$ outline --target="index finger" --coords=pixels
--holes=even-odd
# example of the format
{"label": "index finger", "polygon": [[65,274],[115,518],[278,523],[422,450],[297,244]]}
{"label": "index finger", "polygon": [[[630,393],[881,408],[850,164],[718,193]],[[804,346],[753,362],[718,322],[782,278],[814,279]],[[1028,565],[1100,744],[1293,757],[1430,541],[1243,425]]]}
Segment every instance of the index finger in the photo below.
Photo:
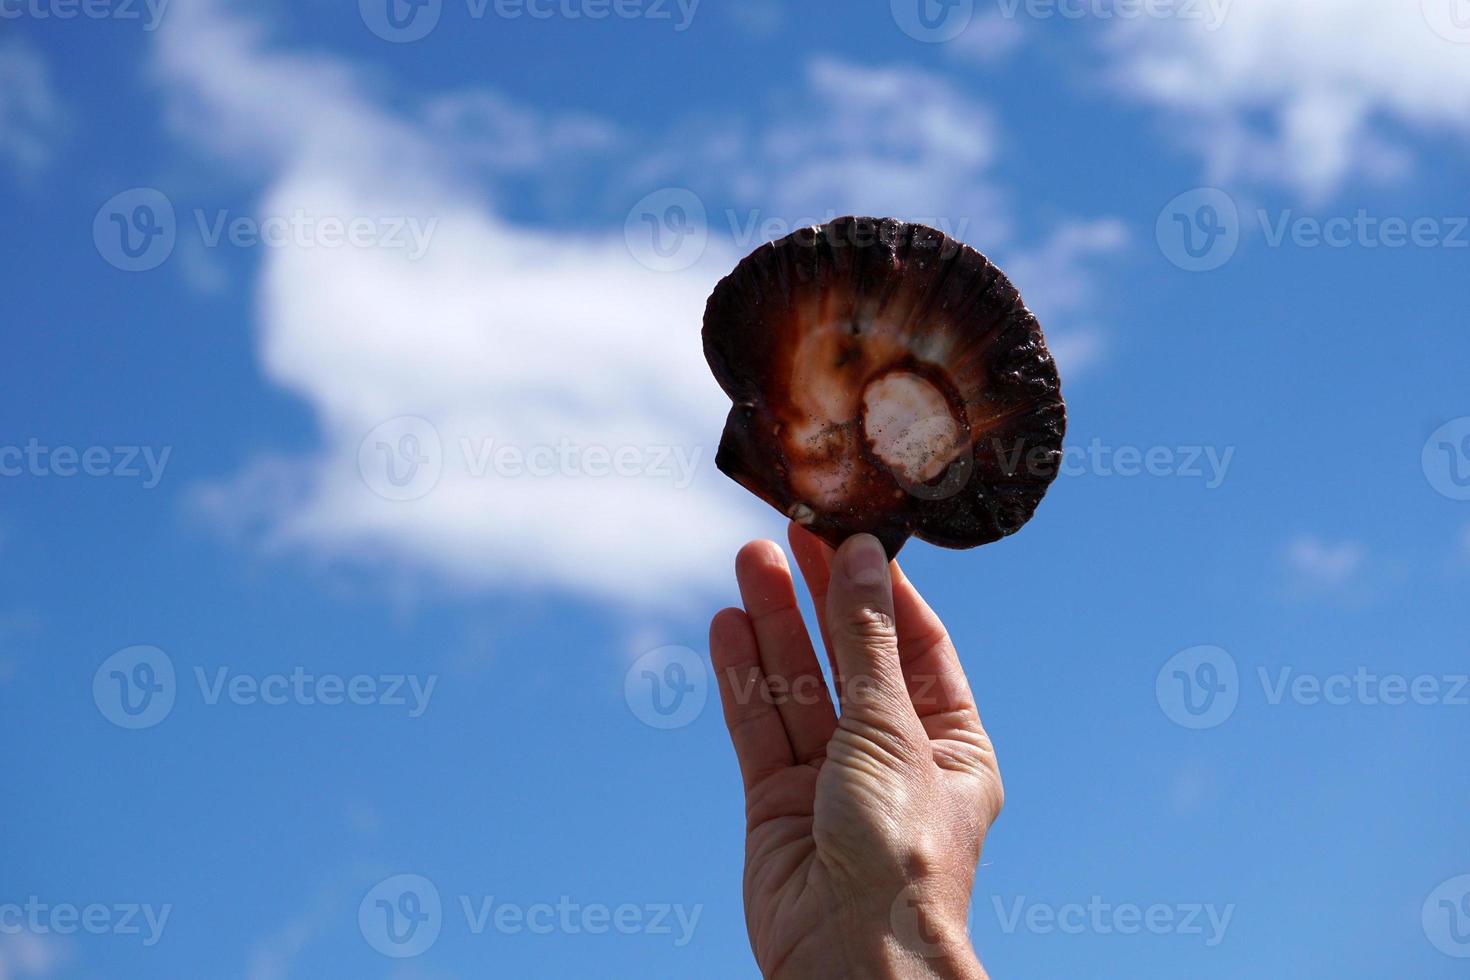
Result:
{"label": "index finger", "polygon": [[[900,659],[911,698],[920,717],[954,711],[975,710],[974,699],[956,649],[944,625],[895,561],[894,568],[893,599]],[[792,550],[813,599],[820,631],[839,685],[827,621],[826,599],[830,584],[830,563],[835,550],[806,528],[792,522],[788,532]]]}
{"label": "index finger", "polygon": [[969,683],[955,647],[943,623],[895,561],[893,594],[900,655],[911,698],[920,717],[951,712],[976,710]]}

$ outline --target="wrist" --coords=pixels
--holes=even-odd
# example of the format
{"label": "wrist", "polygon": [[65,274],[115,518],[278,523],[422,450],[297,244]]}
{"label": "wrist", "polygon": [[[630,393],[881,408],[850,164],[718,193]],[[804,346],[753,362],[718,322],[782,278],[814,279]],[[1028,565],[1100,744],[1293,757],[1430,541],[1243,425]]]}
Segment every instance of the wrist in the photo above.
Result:
{"label": "wrist", "polygon": [[986,975],[974,951],[964,926],[960,923],[954,926],[927,924],[924,935],[916,935],[902,929],[875,936],[865,944],[868,948],[866,976],[874,980],[986,980]]}
{"label": "wrist", "polygon": [[948,904],[935,904],[933,893],[921,898],[918,888],[910,887],[904,891],[883,916],[865,916],[841,931],[850,938],[843,945],[842,957],[849,966],[843,975],[872,980],[985,980],[986,976],[973,950],[968,931],[966,908]]}

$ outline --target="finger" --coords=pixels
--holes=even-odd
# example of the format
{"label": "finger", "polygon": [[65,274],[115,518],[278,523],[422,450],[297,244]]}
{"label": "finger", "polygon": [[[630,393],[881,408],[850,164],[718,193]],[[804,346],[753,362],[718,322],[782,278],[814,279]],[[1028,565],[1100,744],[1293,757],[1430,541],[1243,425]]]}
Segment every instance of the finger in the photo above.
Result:
{"label": "finger", "polygon": [[912,734],[918,722],[905,685],[898,653],[890,565],[881,545],[873,535],[858,534],[844,542],[832,559],[827,600],[827,615],[834,657],[843,679],[840,691],[844,721],[849,716],[897,734]]}
{"label": "finger", "polygon": [[788,529],[788,539],[798,566],[812,598],[820,633],[833,671],[834,683],[838,680],[836,665],[831,655],[831,644],[826,618],[828,593],[830,578],[830,565],[834,552],[833,548],[810,531],[795,522],[790,522]]}
{"label": "finger", "polygon": [[715,615],[710,628],[711,659],[721,697],[725,721],[736,753],[746,791],[770,774],[794,764],[791,747],[777,710],[766,695],[756,639],[747,615],[740,609],[725,609]]}
{"label": "finger", "polygon": [[893,591],[897,637],[902,667],[911,699],[920,718],[952,712],[975,711],[973,696],[957,651],[942,622],[895,562]]}
{"label": "finger", "polygon": [[797,762],[804,764],[823,757],[836,725],[836,713],[797,603],[790,570],[782,550],[769,540],[749,543],[737,556],[736,571],[743,602],[756,637],[761,666]]}

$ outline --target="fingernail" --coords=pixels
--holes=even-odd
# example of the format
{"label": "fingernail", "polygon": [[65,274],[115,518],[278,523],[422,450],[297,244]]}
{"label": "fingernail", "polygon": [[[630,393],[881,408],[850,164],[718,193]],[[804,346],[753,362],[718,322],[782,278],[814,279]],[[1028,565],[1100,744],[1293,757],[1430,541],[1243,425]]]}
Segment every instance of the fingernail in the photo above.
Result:
{"label": "fingernail", "polygon": [[880,542],[873,535],[861,534],[849,540],[845,546],[844,557],[844,569],[850,581],[857,585],[870,586],[880,585],[888,579],[888,559]]}

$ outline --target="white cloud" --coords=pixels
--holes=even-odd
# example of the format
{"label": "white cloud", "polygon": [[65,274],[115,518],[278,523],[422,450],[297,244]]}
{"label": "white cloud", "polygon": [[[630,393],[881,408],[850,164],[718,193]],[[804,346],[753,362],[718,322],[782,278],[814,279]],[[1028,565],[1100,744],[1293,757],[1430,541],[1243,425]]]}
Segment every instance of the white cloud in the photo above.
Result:
{"label": "white cloud", "polygon": [[0,39],[0,158],[7,159],[23,175],[34,173],[48,162],[61,124],[62,111],[51,82],[48,66],[39,52],[18,38]]}
{"label": "white cloud", "polygon": [[53,975],[63,965],[65,958],[63,949],[50,937],[29,932],[0,932],[0,980],[39,980]]}
{"label": "white cloud", "polygon": [[[169,32],[158,33],[155,66],[179,135],[258,172],[267,183],[259,213],[413,218],[434,227],[427,254],[417,261],[383,248],[273,248],[265,251],[258,291],[260,356],[266,377],[299,395],[315,412],[323,444],[302,457],[263,456],[197,495],[202,508],[275,548],[427,570],[466,587],[559,587],[606,598],[675,602],[728,583],[730,556],[745,536],[777,527],[776,516],[716,471],[712,459],[728,406],[703,361],[699,332],[706,296],[741,253],[717,234],[693,268],[655,273],[635,260],[622,233],[555,233],[506,221],[465,174],[472,167],[531,172],[571,151],[605,152],[618,131],[581,116],[548,117],[489,95],[458,95],[430,106],[425,124],[391,114],[346,62],[274,50],[256,27],[210,0],[175,0]],[[702,169],[686,153],[681,173],[706,173],[759,214],[820,219],[828,211],[952,219],[950,231],[990,249],[1009,248],[1037,275],[1030,301],[1072,314],[1088,294],[1086,263],[1120,244],[1109,222],[1067,224],[1029,260],[1011,237],[1003,198],[988,176],[997,143],[990,113],[933,76],[911,69],[872,69],[816,58],[799,105],[775,111],[773,121],[703,153],[721,163]],[[436,485],[410,500],[384,499],[384,464],[412,457],[443,467]],[[502,447],[555,454],[557,475],[516,477],[475,472]],[[643,477],[586,477],[568,471],[564,445],[581,471],[588,449],[635,454]],[[413,433],[373,434],[383,422],[406,416],[426,419],[433,428]],[[692,482],[647,471],[693,462]],[[1082,330],[1070,356],[1080,359],[1098,344]],[[380,472],[360,472],[360,450]]]}
{"label": "white cloud", "polygon": [[1105,335],[1099,327],[1086,319],[1097,298],[1097,283],[1091,264],[1124,248],[1128,240],[1127,227],[1113,219],[1065,222],[1038,246],[1018,250],[1003,263],[1011,279],[1046,328],[1048,343],[1064,380],[1086,370],[1100,360],[1106,351]]}
{"label": "white cloud", "polygon": [[1361,543],[1349,540],[1334,543],[1311,536],[1299,536],[1289,543],[1284,553],[1284,560],[1293,592],[1299,596],[1342,593],[1360,584],[1366,568],[1366,550]]}
{"label": "white cloud", "polygon": [[996,155],[996,122],[987,107],[965,97],[940,77],[915,69],[855,65],[829,58],[815,58],[807,68],[807,88],[795,108],[788,107],[759,135],[756,153],[743,174],[743,185],[778,215],[822,215],[830,211],[924,219],[961,238],[973,233],[994,240],[1009,237],[1002,196],[988,173]]}
{"label": "white cloud", "polygon": [[452,143],[458,156],[483,163],[498,172],[525,173],[555,164],[563,166],[569,156],[602,153],[616,146],[620,138],[617,128],[599,118],[579,113],[550,117],[519,105],[495,92],[473,90],[437,97],[426,108],[426,119],[438,143]]}
{"label": "white cloud", "polygon": [[[323,442],[320,452],[297,460],[267,459],[248,467],[237,484],[205,488],[203,502],[257,527],[277,546],[325,547],[329,552],[406,562],[472,585],[521,586],[558,585],[599,595],[653,601],[727,580],[732,551],[749,531],[757,505],[713,469],[713,447],[728,407],[703,362],[698,331],[708,287],[734,258],[710,252],[702,266],[682,273],[651,272],[634,261],[620,235],[562,236],[506,223],[461,187],[425,133],[377,109],[340,62],[271,53],[253,28],[209,4],[180,1],[168,32],[158,34],[157,67],[169,93],[183,94],[174,115],[217,152],[246,154],[271,177],[261,214],[416,216],[437,222],[428,254],[415,263],[399,251],[369,248],[278,248],[265,255],[259,291],[260,355],[268,377],[303,397],[315,410]],[[693,483],[684,488],[665,478],[477,476],[458,444],[462,437],[480,446],[634,448],[648,470],[663,447],[699,455]],[[407,414],[430,420],[443,442],[443,472],[436,488],[418,499],[394,502],[376,494],[359,471],[359,447],[380,422]]]}
{"label": "white cloud", "polygon": [[985,105],[965,96],[946,77],[917,69],[859,66],[829,58],[816,58],[807,66],[807,85],[777,108],[765,130],[748,137],[721,132],[698,142],[694,161],[670,150],[656,155],[666,174],[695,173],[700,190],[731,194],[749,205],[732,230],[737,248],[746,251],[761,243],[745,232],[768,221],[773,232],[815,223],[846,213],[893,216],[925,222],[975,246],[1000,263],[1045,325],[1049,345],[1067,378],[1093,367],[1107,347],[1105,331],[1090,319],[1098,298],[1097,267],[1127,247],[1127,232],[1121,221],[1067,219],[1037,240],[1019,238],[1009,196],[992,174],[1002,142],[994,115]]}
{"label": "white cloud", "polygon": [[1206,180],[1224,181],[1236,178],[1283,182],[1313,199],[1323,198],[1355,178],[1381,179],[1401,175],[1412,159],[1397,133],[1470,135],[1470,48],[1436,34],[1424,12],[1438,2],[1448,6],[1464,0],[1339,0],[1328,3],[1305,3],[1300,0],[1232,0],[1217,30],[1200,18],[1141,18],[1113,22],[1104,47],[1112,73],[1129,94],[1164,111],[1165,124],[1206,160]]}
{"label": "white cloud", "polygon": [[1026,39],[1026,31],[1017,17],[1006,15],[998,9],[987,14],[974,18],[963,33],[944,46],[946,53],[960,61],[986,66],[994,66],[1003,63],[1019,50]]}
{"label": "white cloud", "polygon": [[786,20],[786,11],[777,0],[740,0],[739,3],[725,4],[721,6],[721,10],[741,31],[755,38],[767,38],[776,34],[784,27]]}
{"label": "white cloud", "polygon": [[41,620],[32,612],[12,609],[0,611],[0,683],[8,682],[15,677],[41,628]]}
{"label": "white cloud", "polygon": [[1219,794],[1219,771],[1195,764],[1187,766],[1175,772],[1168,788],[1168,802],[1171,812],[1177,816],[1190,816],[1199,812]]}
{"label": "white cloud", "polygon": [[248,980],[286,980],[290,975],[293,962],[320,931],[320,924],[315,917],[304,917],[288,924],[275,933],[255,943],[251,949],[250,961],[245,974]]}

